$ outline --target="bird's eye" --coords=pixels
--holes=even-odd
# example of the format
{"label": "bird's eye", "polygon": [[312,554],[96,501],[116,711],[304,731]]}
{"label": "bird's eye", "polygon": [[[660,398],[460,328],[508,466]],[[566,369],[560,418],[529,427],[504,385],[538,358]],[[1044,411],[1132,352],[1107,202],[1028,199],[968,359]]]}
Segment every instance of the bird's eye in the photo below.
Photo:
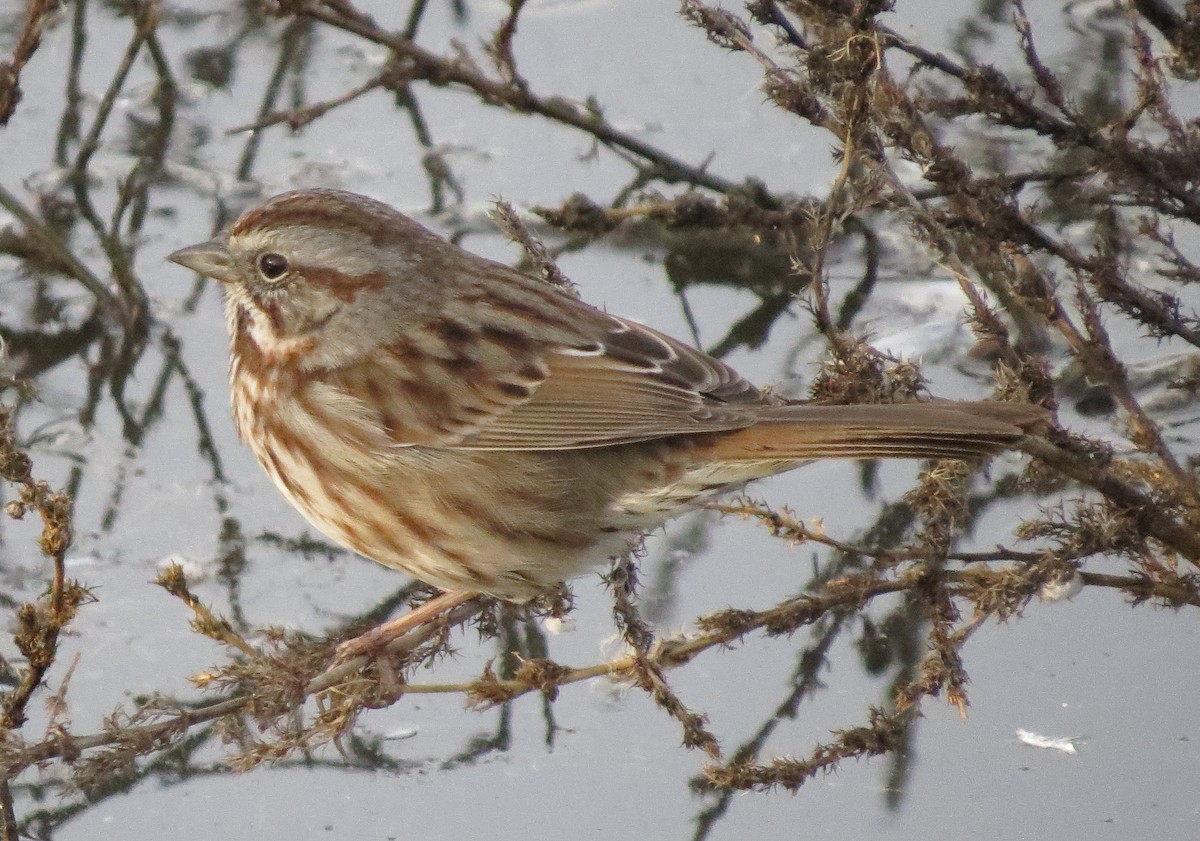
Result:
{"label": "bird's eye", "polygon": [[257,263],[259,270],[263,277],[269,280],[278,279],[287,272],[289,267],[287,259],[278,253],[264,253],[258,257]]}

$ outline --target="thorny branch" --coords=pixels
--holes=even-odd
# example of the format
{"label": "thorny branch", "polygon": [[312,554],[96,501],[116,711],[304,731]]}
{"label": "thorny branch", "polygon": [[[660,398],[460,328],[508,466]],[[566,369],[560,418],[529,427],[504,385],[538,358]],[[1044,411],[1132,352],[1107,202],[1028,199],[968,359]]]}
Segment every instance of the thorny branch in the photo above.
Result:
{"label": "thorny branch", "polygon": [[[249,716],[261,730],[274,730],[292,719],[297,705],[314,694],[326,698],[325,714],[307,731],[289,731],[301,742],[258,746],[257,751],[242,758],[242,767],[262,761],[275,761],[302,744],[308,748],[332,738],[352,722],[354,714],[372,698],[377,685],[357,670],[375,667],[363,658],[338,670],[339,683],[320,673],[306,679],[305,674],[325,662],[329,644],[274,636],[270,653],[258,653],[259,658],[196,677],[201,686],[220,686],[230,698],[184,708],[158,702],[121,727],[91,735],[59,735],[39,743],[20,745],[11,742],[0,750],[0,762],[11,776],[38,762],[102,748],[118,750],[130,741],[166,744],[195,725],[228,716]],[[929,571],[918,563],[886,581],[872,574],[849,575],[828,582],[823,592],[795,597],[762,611],[731,609],[697,619],[698,633],[654,640],[645,654],[632,651],[608,661],[581,667],[568,667],[548,661],[529,661],[512,679],[497,679],[489,670],[475,682],[438,684],[403,683],[396,698],[418,694],[461,694],[473,708],[486,707],[536,692],[544,694],[579,682],[601,678],[640,682],[639,670],[649,666],[662,672],[684,666],[700,654],[728,647],[759,631],[771,636],[787,636],[830,615],[858,612],[880,596],[930,586]],[[966,598],[976,605],[975,628],[983,616],[1006,617],[1017,611],[1048,582],[1044,566],[1032,565],[1024,568],[949,570],[935,574],[948,596]],[[1200,607],[1200,594],[1194,584],[1188,592],[1132,577],[1082,573],[1088,585],[1123,590],[1135,598],[1179,606],[1185,604]],[[445,627],[421,628],[391,645],[393,656],[433,656],[437,648],[421,650],[444,632]],[[451,624],[462,624],[472,611],[449,617]],[[967,634],[952,641],[956,647],[966,641]],[[284,673],[290,676],[286,686],[277,680]],[[866,546],[854,550],[869,555]]]}
{"label": "thorny branch", "polygon": [[[59,635],[74,617],[79,606],[89,595],[84,587],[66,579],[65,568],[66,553],[72,541],[71,498],[64,493],[52,491],[46,483],[33,477],[31,460],[18,448],[9,407],[0,406],[0,479],[17,488],[17,497],[4,508],[8,516],[19,520],[32,511],[43,521],[38,546],[53,566],[49,590],[44,599],[20,605],[16,612],[17,628],[12,641],[27,663],[17,671],[15,685],[0,695],[0,731],[11,739],[26,721],[27,706],[55,660]],[[10,791],[11,780],[15,774],[3,773],[0,777],[0,836],[15,841],[18,836]],[[3,671],[11,676],[14,666],[3,661]]]}

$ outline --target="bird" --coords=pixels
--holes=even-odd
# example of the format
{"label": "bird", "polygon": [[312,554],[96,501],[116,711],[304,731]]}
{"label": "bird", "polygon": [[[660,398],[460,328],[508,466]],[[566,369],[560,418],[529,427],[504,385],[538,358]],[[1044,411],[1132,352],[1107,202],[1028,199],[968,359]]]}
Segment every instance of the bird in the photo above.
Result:
{"label": "bird", "polygon": [[[383,202],[342,190],[308,189],[280,194],[245,212],[217,238],[175,251],[167,259],[221,283],[229,336],[231,401],[237,431],[288,502],[336,544],[444,590],[438,610],[479,593],[522,603],[621,554],[666,520],[752,482],[822,458],[978,458],[1013,446],[1047,417],[1041,407],[997,401],[924,401],[863,405],[834,405],[792,400],[752,384],[722,361],[641,323],[593,307],[562,287],[459,248]],[[374,638],[351,650],[360,652],[381,643]]]}

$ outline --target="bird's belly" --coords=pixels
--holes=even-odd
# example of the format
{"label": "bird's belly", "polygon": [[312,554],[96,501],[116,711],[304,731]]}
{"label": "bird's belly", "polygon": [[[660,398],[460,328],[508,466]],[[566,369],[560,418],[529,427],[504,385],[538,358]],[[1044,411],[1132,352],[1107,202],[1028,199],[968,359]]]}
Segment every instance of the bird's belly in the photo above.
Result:
{"label": "bird's belly", "polygon": [[641,515],[618,526],[606,523],[616,492],[611,472],[601,479],[549,453],[492,452],[412,447],[377,449],[296,446],[296,430],[278,424],[245,438],[275,485],[312,526],[339,545],[443,589],[477,591],[516,601],[524,601],[627,550],[642,530],[657,525],[665,517]]}
{"label": "bird's belly", "polygon": [[371,445],[369,428],[313,430],[312,415],[299,410],[271,415],[234,404],[239,426],[253,422],[257,426],[241,431],[269,476],[289,501],[319,531],[338,544],[385,565],[402,570],[443,589],[477,591],[516,601],[529,599],[628,550],[645,533],[686,508],[709,499],[728,487],[770,472],[748,467],[733,475],[690,465],[686,448],[649,444],[574,451],[488,451]]}

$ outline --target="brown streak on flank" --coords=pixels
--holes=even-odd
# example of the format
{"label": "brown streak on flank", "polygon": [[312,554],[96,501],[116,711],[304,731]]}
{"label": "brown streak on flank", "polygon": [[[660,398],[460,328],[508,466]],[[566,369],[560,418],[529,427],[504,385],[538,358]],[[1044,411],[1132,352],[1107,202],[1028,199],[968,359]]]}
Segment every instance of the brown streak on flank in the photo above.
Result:
{"label": "brown streak on flank", "polygon": [[[273,440],[275,447],[292,454],[299,459],[305,461],[316,470],[320,472],[323,461],[313,449],[310,442],[306,437],[296,434],[289,424],[284,421],[280,421],[272,417],[266,422],[264,432],[268,441]],[[313,417],[313,413],[306,401],[301,401],[299,410],[309,417]]]}
{"label": "brown streak on flank", "polygon": [[[530,524],[520,527],[515,527],[499,518],[494,507],[480,503],[472,497],[457,496],[444,501],[450,508],[475,525],[484,527],[492,535],[508,542],[515,542],[523,538],[535,540],[555,547],[570,550],[582,550],[591,546],[594,541],[591,535],[569,528],[557,527],[548,521],[544,528]],[[545,509],[549,507],[544,497],[509,487],[505,494],[506,505],[514,508]]]}
{"label": "brown streak on flank", "polygon": [[586,533],[576,529],[564,528],[535,530],[531,529],[522,532],[527,535],[551,545],[557,550],[562,549],[582,551],[595,544],[595,539],[590,533]]}
{"label": "brown streak on flank", "polygon": [[292,497],[308,508],[313,508],[313,500],[311,495],[302,484],[298,483],[284,471],[274,450],[269,448],[265,454],[270,463],[272,476]]}
{"label": "brown streak on flank", "polygon": [[[381,533],[377,528],[355,520],[351,518],[342,518],[338,526],[351,549],[366,558],[377,560],[372,551],[372,543],[377,542],[378,538],[385,533]],[[394,533],[387,533],[387,540],[383,541],[392,547],[395,543]]]}
{"label": "brown streak on flank", "polygon": [[494,535],[504,535],[509,534],[509,530],[496,516],[494,509],[490,506],[482,504],[473,496],[447,496],[442,502],[444,506],[459,515],[462,519],[485,528]]}
{"label": "brown streak on flank", "polygon": [[378,484],[364,483],[359,486],[361,491],[374,506],[379,510],[387,513],[390,518],[394,511],[394,503],[393,494],[390,490],[386,490]]}
{"label": "brown streak on flank", "polygon": [[441,543],[434,545],[435,550],[441,554],[447,560],[464,572],[463,580],[472,582],[472,586],[477,586],[474,582],[483,582],[483,589],[494,587],[495,581],[494,577],[486,573],[472,562],[468,555]]}
{"label": "brown streak on flank", "polygon": [[296,270],[308,283],[327,289],[340,300],[351,304],[362,290],[379,290],[387,284],[387,276],[379,272],[357,275],[346,275],[334,269],[310,266],[299,266]]}
{"label": "brown streak on flank", "polygon": [[[396,525],[408,533],[419,542],[426,545],[433,545],[447,538],[446,532],[435,525],[430,517],[411,516],[405,507],[396,505],[393,491],[372,483],[359,483],[355,485],[371,503],[378,516],[371,518],[373,528],[380,534],[385,536],[395,531]],[[394,542],[389,538],[388,543]]]}
{"label": "brown streak on flank", "polygon": [[416,516],[410,516],[399,507],[392,505],[387,509],[391,518],[420,542],[427,545],[436,545],[447,538],[447,534],[431,522],[431,518]]}
{"label": "brown streak on flank", "polygon": [[[449,537],[443,530],[438,528],[426,518],[410,516],[377,486],[361,484],[357,488],[370,499],[375,516],[367,516],[367,511],[360,512],[360,521],[356,527],[361,535],[364,530],[372,535],[378,544],[399,554],[410,552],[412,545],[441,548],[439,544]],[[376,560],[372,554],[362,553]]]}

